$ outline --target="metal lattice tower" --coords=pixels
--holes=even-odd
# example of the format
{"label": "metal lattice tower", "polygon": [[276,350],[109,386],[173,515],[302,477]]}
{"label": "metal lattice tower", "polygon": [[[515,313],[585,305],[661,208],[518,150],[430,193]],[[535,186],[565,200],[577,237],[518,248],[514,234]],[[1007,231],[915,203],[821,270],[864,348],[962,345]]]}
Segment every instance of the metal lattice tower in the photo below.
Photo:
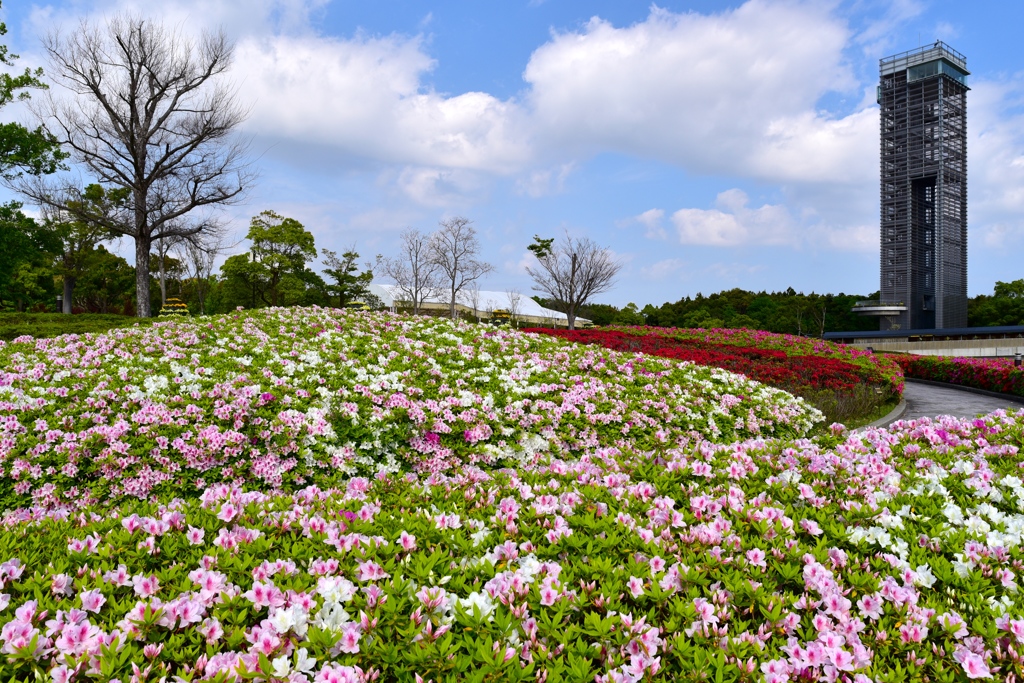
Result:
{"label": "metal lattice tower", "polygon": [[967,210],[966,115],[967,72],[965,56],[940,42],[880,60],[880,82],[877,99],[881,109],[881,305],[889,304],[893,314],[882,319],[882,329],[937,329],[967,326]]}

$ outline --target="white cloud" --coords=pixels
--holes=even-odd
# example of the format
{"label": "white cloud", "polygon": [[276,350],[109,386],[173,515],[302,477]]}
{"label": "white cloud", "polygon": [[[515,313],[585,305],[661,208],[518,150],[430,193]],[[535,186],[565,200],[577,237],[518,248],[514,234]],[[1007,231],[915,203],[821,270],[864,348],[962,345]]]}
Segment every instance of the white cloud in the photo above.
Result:
{"label": "white cloud", "polygon": [[1024,116],[1021,112],[1021,105],[1024,101],[1024,74],[1000,83],[988,82],[973,83],[968,102],[969,138],[968,142],[970,186],[968,225],[973,234],[982,233],[984,246],[1001,249],[1024,235]]}
{"label": "white cloud", "polygon": [[664,215],[664,210],[657,208],[652,208],[630,218],[619,221],[616,223],[619,228],[626,228],[636,224],[642,225],[645,229],[645,237],[658,240],[665,239],[667,235],[662,222]]}
{"label": "white cloud", "polygon": [[878,253],[879,247],[879,227],[875,225],[858,225],[844,228],[834,228],[819,226],[809,232],[809,237],[814,244],[835,250],[871,253]]}
{"label": "white cloud", "polygon": [[[818,178],[829,157],[827,149],[803,159],[794,151],[784,165],[767,163],[781,149],[803,150],[813,143],[792,140],[809,125],[814,143],[849,148],[850,129],[861,130],[861,113],[849,123],[815,113],[815,104],[827,90],[857,91],[856,83],[842,59],[842,49],[850,35],[844,24],[830,14],[826,3],[775,3],[753,0],[736,9],[712,15],[676,14],[655,7],[645,21],[621,29],[595,17],[581,31],[559,34],[534,52],[523,76],[532,88],[525,98],[533,108],[538,135],[548,145],[580,151],[612,150],[665,160],[701,172],[725,172],[776,178],[781,169],[785,178]],[[846,154],[825,170],[828,181],[843,177],[850,165]]]}
{"label": "white cloud", "polygon": [[558,194],[564,191],[565,181],[576,166],[576,162],[569,162],[556,167],[533,171],[525,178],[516,181],[516,189],[519,194],[524,194],[534,198]]}
{"label": "white cloud", "polygon": [[[862,46],[863,53],[873,59],[877,59],[879,55],[892,53],[895,39],[902,39],[902,35],[898,29],[903,27],[906,23],[920,16],[926,9],[925,4],[919,0],[885,0],[885,12],[872,21],[861,31],[857,35],[854,40]],[[906,49],[905,45],[897,49]]]}
{"label": "white cloud", "polygon": [[878,137],[879,115],[877,108],[873,106],[837,120],[811,111],[772,120],[748,161],[755,176],[782,182],[857,184],[869,182],[877,176],[879,161]]}
{"label": "white cloud", "polygon": [[517,254],[518,258],[505,260],[503,264],[504,273],[516,275],[527,275],[527,267],[534,268],[538,267],[538,262],[531,252],[524,250]]}
{"label": "white cloud", "polygon": [[718,194],[715,209],[680,209],[673,214],[671,219],[677,231],[681,243],[686,244],[728,247],[759,245],[795,245],[798,240],[795,229],[795,222],[785,206],[766,204],[756,209],[748,208],[748,196],[740,189],[732,189]]}
{"label": "white cloud", "polygon": [[424,53],[419,39],[394,36],[380,38],[358,37],[348,40],[309,36],[295,37],[280,35],[261,39],[246,39],[239,44],[235,76],[241,80],[241,96],[257,103],[246,128],[257,133],[332,146],[341,154],[391,163],[508,173],[521,167],[530,156],[517,105],[478,91],[447,97],[422,87],[421,78],[434,67],[434,61]]}
{"label": "white cloud", "polygon": [[994,250],[1001,250],[1024,241],[1024,224],[1020,223],[1013,225],[1003,223],[987,225],[981,229],[982,235],[982,242],[985,246]]}
{"label": "white cloud", "polygon": [[477,173],[460,169],[407,167],[398,174],[396,184],[403,194],[418,204],[425,206],[442,207],[460,206],[472,202],[478,193],[482,191],[484,183]]}
{"label": "white cloud", "polygon": [[766,269],[764,265],[757,264],[753,265],[742,263],[728,263],[718,262],[709,265],[703,271],[704,273],[733,283],[738,282],[741,276],[748,276]]}
{"label": "white cloud", "polygon": [[954,25],[949,22],[941,21],[935,25],[935,35],[937,39],[947,41],[953,39],[958,38],[960,34],[959,30]]}
{"label": "white cloud", "polygon": [[681,259],[675,258],[669,258],[657,262],[649,266],[641,267],[640,272],[641,277],[648,280],[657,281],[680,277],[685,274],[685,270],[688,264]]}
{"label": "white cloud", "polygon": [[[223,24],[238,40],[234,77],[242,100],[253,104],[246,130],[256,134],[256,148],[276,145],[281,158],[334,157],[341,167],[368,163],[420,170],[393,174],[394,182],[413,200],[436,207],[450,197],[463,201],[468,179],[452,179],[445,173],[473,171],[488,176],[518,174],[517,191],[534,198],[562,191],[566,177],[582,157],[608,150],[663,160],[698,173],[725,173],[777,182],[854,184],[872,179],[877,166],[877,123],[873,107],[842,118],[815,111],[817,102],[827,91],[860,92],[841,52],[852,35],[829,3],[753,1],[715,14],[675,13],[654,6],[645,20],[620,28],[595,16],[580,30],[557,34],[533,52],[523,74],[527,86],[521,98],[499,99],[485,92],[440,93],[425,84],[436,64],[421,37],[403,35],[335,37],[314,33],[315,19],[327,0],[260,0],[242,4],[220,0],[179,0],[159,5],[164,19],[188,28]],[[143,3],[101,0],[94,6],[94,16]],[[40,27],[54,20],[53,12],[38,11]],[[440,184],[442,195],[428,195],[429,187]]]}
{"label": "white cloud", "polygon": [[50,4],[34,6],[29,16],[29,30],[38,35],[45,35],[56,26],[66,30],[74,30],[83,18],[96,22],[104,22],[116,13],[129,12],[163,22],[169,27],[174,27],[186,33],[203,29],[222,29],[232,38],[276,32],[297,33],[309,32],[316,15],[328,4],[330,0],[248,0],[241,2],[234,0],[168,0],[158,3],[145,0],[97,0],[89,4],[76,2],[59,5]]}

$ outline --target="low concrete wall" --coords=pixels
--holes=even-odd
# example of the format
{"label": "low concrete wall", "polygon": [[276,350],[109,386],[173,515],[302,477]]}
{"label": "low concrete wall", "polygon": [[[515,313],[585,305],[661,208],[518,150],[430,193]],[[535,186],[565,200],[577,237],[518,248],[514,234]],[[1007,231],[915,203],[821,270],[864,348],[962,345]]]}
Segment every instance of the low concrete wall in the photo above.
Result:
{"label": "low concrete wall", "polygon": [[909,342],[905,341],[893,342],[880,341],[850,344],[852,346],[863,349],[869,347],[877,351],[901,352],[922,355],[968,357],[1012,357],[1017,353],[1024,353],[1024,340],[1012,339],[985,339],[983,340],[962,340]]}

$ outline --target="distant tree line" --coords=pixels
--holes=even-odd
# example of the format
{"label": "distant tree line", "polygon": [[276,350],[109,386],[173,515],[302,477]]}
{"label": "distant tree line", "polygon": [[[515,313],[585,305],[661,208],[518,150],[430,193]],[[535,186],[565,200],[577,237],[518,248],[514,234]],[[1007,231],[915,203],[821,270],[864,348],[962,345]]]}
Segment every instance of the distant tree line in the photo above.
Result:
{"label": "distant tree line", "polygon": [[[878,298],[878,292],[864,295],[801,293],[790,288],[782,292],[754,292],[736,288],[718,293],[684,297],[673,303],[667,302],[658,307],[648,304],[641,308],[633,302],[621,308],[606,304],[589,304],[580,308],[578,314],[598,325],[646,325],[668,327],[707,328],[744,328],[799,335],[821,336],[824,332],[863,331],[878,330],[878,318],[857,315],[850,310],[857,301]],[[969,322],[970,326],[1024,325],[1024,278],[1009,283],[997,282],[992,295],[979,295],[969,300]],[[551,305],[551,300],[534,297],[542,305]]]}
{"label": "distant tree line", "polygon": [[[229,311],[239,306],[250,308],[299,305],[343,306],[358,298],[367,298],[367,287],[374,276],[369,264],[360,265],[354,247],[340,254],[326,249],[317,252],[313,235],[298,221],[267,210],[253,218],[247,236],[248,250],[228,256],[216,273],[213,266],[226,249],[222,244],[192,237],[158,240],[149,261],[149,309],[156,315],[167,298],[176,298],[186,303],[193,314],[209,314]],[[54,311],[58,294],[63,297],[63,312],[137,314],[136,268],[104,245],[118,236],[70,217],[50,217],[38,220],[25,215],[16,205],[0,206],[0,311]],[[313,269],[320,254],[320,273]],[[88,190],[95,195],[100,189]]]}
{"label": "distant tree line", "polygon": [[972,326],[1001,326],[1024,325],[1024,278],[1009,282],[997,281],[995,285],[993,295],[980,295],[969,300],[968,313],[968,323]]}

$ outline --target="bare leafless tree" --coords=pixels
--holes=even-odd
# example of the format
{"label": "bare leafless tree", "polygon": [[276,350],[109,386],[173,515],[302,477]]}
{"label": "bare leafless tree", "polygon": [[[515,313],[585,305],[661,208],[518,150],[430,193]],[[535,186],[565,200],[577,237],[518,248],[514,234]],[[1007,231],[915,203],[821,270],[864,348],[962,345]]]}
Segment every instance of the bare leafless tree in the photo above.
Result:
{"label": "bare leafless tree", "polygon": [[67,98],[52,90],[32,107],[44,128],[58,140],[82,170],[104,186],[129,189],[129,200],[112,212],[90,213],[80,198],[80,182],[64,179],[29,178],[19,182],[15,188],[37,203],[57,207],[134,239],[136,251],[137,315],[150,316],[149,256],[154,240],[192,236],[216,224],[209,212],[214,206],[237,202],[255,177],[246,159],[248,146],[233,135],[248,113],[238,105],[233,88],[221,78],[231,65],[233,46],[222,33],[203,33],[197,42],[136,15],[122,14],[101,25],[83,21],[73,33],[52,32],[43,42],[51,65],[49,75],[72,96]]}
{"label": "bare leafless tree", "polygon": [[514,288],[506,290],[506,293],[508,301],[508,309],[510,316],[512,325],[518,328],[518,317],[522,308],[522,302],[523,294],[517,289]]}
{"label": "bare leafless tree", "polygon": [[438,231],[431,235],[429,245],[430,259],[438,268],[447,290],[451,319],[456,319],[456,304],[460,291],[494,270],[492,265],[477,258],[479,251],[479,242],[470,220],[462,217],[455,217],[440,222]]}
{"label": "bare leafless tree", "polygon": [[534,280],[534,289],[547,295],[566,313],[568,330],[574,329],[578,310],[594,296],[610,290],[621,265],[606,248],[600,247],[588,237],[574,238],[566,232],[563,239],[558,244],[554,244],[554,239],[542,239],[535,236],[535,241],[528,248],[536,257],[540,267],[527,267],[527,271]]}
{"label": "bare leafless tree", "polygon": [[473,282],[464,289],[462,293],[462,301],[473,309],[473,314],[477,323],[479,323],[481,318],[480,313],[481,295],[478,283]]}
{"label": "bare leafless tree", "polygon": [[418,314],[425,299],[434,296],[441,285],[440,274],[437,266],[430,258],[429,245],[431,237],[413,229],[408,229],[400,235],[400,252],[398,256],[379,259],[379,273],[395,281],[398,294],[392,299],[410,302],[413,314]]}
{"label": "bare leafless tree", "polygon": [[168,257],[178,246],[188,239],[180,234],[172,234],[155,239],[157,256],[158,280],[161,293],[161,305],[166,305],[167,295],[167,261]]}
{"label": "bare leafless tree", "polygon": [[198,302],[200,315],[205,315],[205,300],[210,288],[210,279],[214,265],[220,254],[227,248],[220,234],[200,232],[184,240],[178,244],[177,254],[186,271],[187,277],[193,281]]}

